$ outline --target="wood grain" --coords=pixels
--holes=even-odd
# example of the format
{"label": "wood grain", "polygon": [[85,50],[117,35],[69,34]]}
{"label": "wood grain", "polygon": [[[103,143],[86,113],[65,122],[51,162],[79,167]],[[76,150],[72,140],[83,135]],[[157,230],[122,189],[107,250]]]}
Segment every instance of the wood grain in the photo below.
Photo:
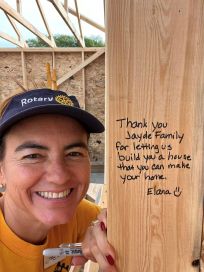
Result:
{"label": "wood grain", "polygon": [[[117,265],[120,272],[184,272],[199,271],[199,266],[192,266],[193,261],[200,258],[203,209],[203,168],[204,88],[204,4],[202,0],[114,0],[106,2],[107,47],[106,56],[107,91],[106,98],[106,125],[107,129],[106,166],[106,178],[109,184],[108,209],[108,236],[110,241],[116,249],[118,258]],[[149,169],[139,171],[141,165]],[[176,159],[171,156],[183,156]],[[147,176],[154,177],[152,181]],[[127,176],[134,177],[127,180]]]}

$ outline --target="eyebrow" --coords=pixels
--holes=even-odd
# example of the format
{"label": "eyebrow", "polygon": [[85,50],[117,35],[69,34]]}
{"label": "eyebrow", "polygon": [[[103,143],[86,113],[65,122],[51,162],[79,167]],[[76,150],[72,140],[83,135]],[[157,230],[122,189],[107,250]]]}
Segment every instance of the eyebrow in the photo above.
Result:
{"label": "eyebrow", "polygon": [[21,151],[25,149],[31,149],[29,148],[34,149],[48,150],[49,148],[45,146],[32,142],[26,142],[18,146],[15,150],[15,152]]}
{"label": "eyebrow", "polygon": [[70,149],[77,147],[80,147],[85,149],[88,150],[88,148],[87,144],[86,144],[83,142],[78,142],[65,146],[65,150]]}
{"label": "eyebrow", "polygon": [[[26,142],[18,146],[15,150],[15,152],[17,152],[21,151],[25,149],[35,149],[48,150],[50,149],[46,146],[42,145],[32,142]],[[78,142],[68,145],[66,145],[64,149],[66,150],[71,149],[76,147],[80,147],[85,149],[88,150],[88,146],[83,142]]]}

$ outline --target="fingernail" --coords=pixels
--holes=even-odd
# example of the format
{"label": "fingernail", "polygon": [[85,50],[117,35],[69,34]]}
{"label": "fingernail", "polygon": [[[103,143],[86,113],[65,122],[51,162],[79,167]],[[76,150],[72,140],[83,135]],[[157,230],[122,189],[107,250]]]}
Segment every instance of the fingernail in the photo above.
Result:
{"label": "fingernail", "polygon": [[106,256],[106,258],[108,262],[110,265],[114,265],[114,260],[111,255],[107,255],[109,256]]}
{"label": "fingernail", "polygon": [[100,222],[101,229],[102,231],[106,231],[106,228],[104,223],[102,222]]}

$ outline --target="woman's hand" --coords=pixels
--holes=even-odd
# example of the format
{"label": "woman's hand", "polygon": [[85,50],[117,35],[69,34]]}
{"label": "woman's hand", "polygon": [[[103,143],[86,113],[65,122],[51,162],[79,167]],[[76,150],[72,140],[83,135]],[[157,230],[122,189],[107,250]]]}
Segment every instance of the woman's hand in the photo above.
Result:
{"label": "woman's hand", "polygon": [[107,210],[105,209],[101,211],[101,212],[98,216],[98,220],[94,221],[92,224],[87,230],[84,240],[82,244],[82,249],[84,256],[85,257],[73,257],[72,261],[73,265],[75,265],[84,264],[87,260],[91,260],[98,263],[100,268],[100,271],[105,272],[117,272],[117,270],[115,266],[115,252],[112,246],[108,243],[107,238],[106,232],[107,220]]}

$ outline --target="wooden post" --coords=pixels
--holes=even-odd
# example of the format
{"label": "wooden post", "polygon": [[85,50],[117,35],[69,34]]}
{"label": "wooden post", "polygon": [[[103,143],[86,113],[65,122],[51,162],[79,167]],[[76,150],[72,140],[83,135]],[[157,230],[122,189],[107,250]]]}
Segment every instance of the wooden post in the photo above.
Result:
{"label": "wooden post", "polygon": [[[85,74],[85,70],[84,68],[80,71],[82,72],[81,76],[82,74],[82,89],[83,99],[83,103],[82,105],[83,109],[86,109],[86,79]],[[85,60],[85,55],[83,50],[81,53],[82,64]]]}
{"label": "wooden post", "polygon": [[106,0],[106,9],[107,43],[106,60],[107,84],[106,107],[107,146],[106,151],[106,179],[109,183],[108,210],[108,238],[117,250],[117,264],[119,272],[190,272],[199,271],[199,262],[201,250],[204,180],[203,172],[204,128],[204,8],[203,0]]}
{"label": "wooden post", "polygon": [[25,60],[25,52],[21,51],[21,55],[22,69],[23,81],[23,85],[26,90],[28,88],[27,75]]}

